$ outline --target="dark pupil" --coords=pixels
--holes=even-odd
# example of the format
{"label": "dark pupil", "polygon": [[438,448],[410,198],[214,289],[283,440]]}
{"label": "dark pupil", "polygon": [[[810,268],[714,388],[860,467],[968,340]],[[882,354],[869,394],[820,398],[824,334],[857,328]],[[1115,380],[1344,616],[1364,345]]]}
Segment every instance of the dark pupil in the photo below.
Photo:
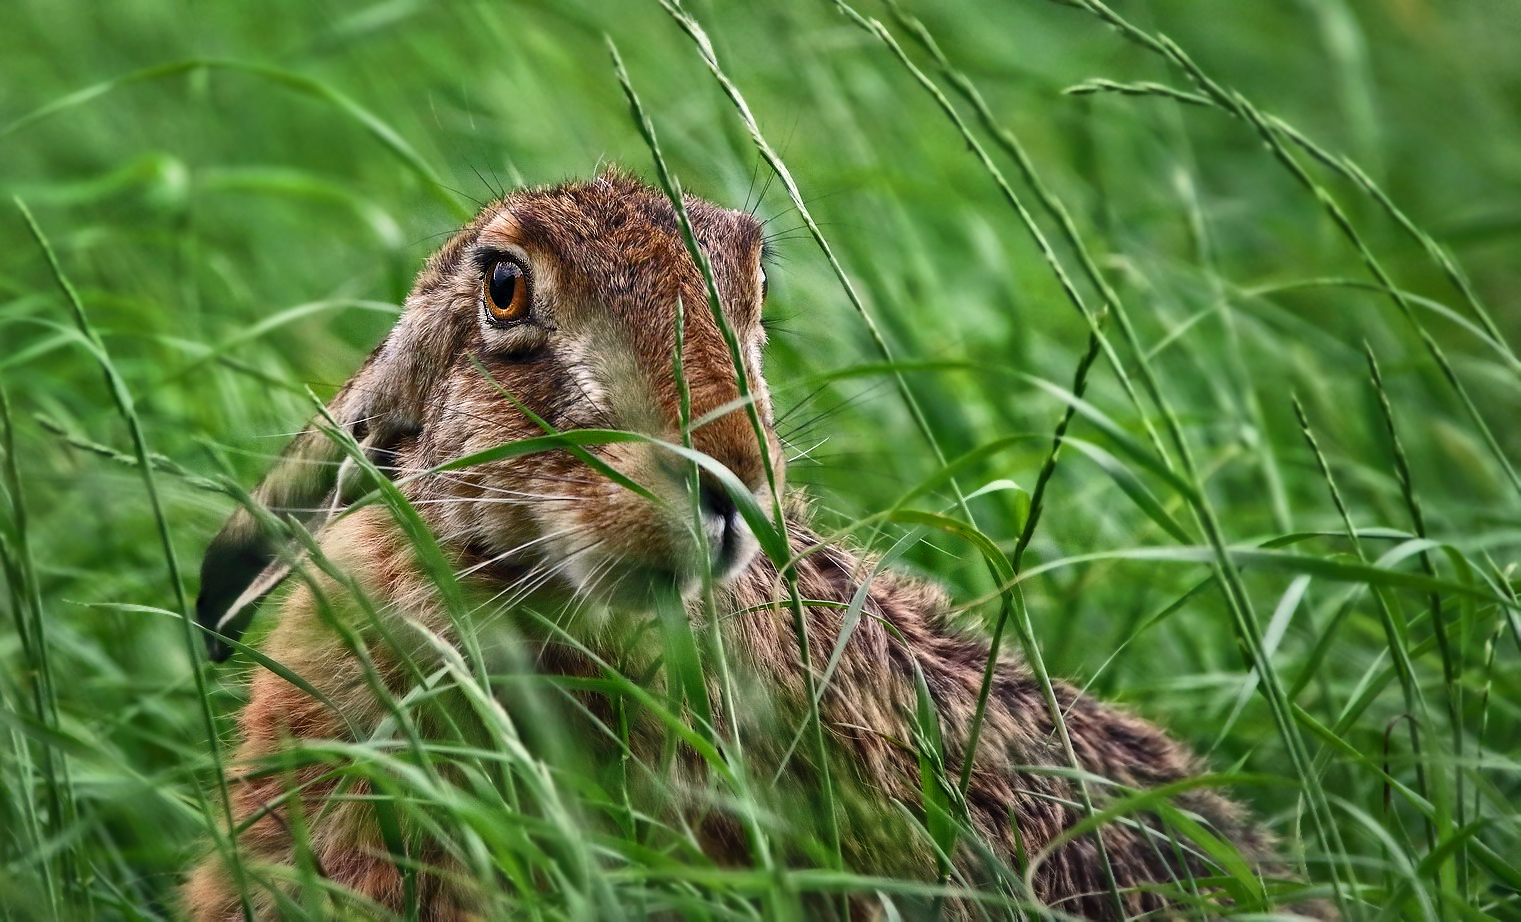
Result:
{"label": "dark pupil", "polygon": [[507,262],[498,262],[493,269],[490,284],[490,295],[493,302],[499,309],[506,310],[511,307],[516,285],[522,271],[514,264]]}

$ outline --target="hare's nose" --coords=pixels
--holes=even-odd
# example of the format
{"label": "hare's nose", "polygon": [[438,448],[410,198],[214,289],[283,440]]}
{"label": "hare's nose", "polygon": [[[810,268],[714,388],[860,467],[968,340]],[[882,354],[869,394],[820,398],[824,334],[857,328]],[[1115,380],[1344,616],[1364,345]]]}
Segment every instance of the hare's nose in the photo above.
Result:
{"label": "hare's nose", "polygon": [[700,483],[698,501],[713,568],[716,573],[725,573],[736,563],[749,534],[748,527],[739,513],[738,507],[726,489],[716,480],[704,474]]}

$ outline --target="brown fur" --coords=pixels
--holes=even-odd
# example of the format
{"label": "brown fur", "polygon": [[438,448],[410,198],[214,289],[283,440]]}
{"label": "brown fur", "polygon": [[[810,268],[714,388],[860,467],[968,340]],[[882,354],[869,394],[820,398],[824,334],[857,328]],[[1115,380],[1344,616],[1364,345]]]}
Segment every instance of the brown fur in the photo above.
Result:
{"label": "brown fur", "polygon": [[[427,262],[396,328],[328,408],[375,460],[403,475],[544,431],[513,400],[557,429],[620,428],[679,443],[678,391],[672,371],[677,299],[686,311],[684,362],[694,420],[739,397],[731,356],[666,197],[626,175],[612,171],[592,181],[518,192],[486,209]],[[429,670],[440,660],[423,636],[456,637],[448,612],[389,513],[372,506],[332,521],[319,534],[322,555],[363,590],[381,619],[374,624],[342,583],[314,571],[286,597],[265,652],[316,686],[333,708],[266,670],[255,671],[230,775],[244,861],[291,865],[303,834],[317,874],[391,911],[402,907],[403,885],[370,806],[334,780],[330,764],[278,767],[294,741],[361,740],[388,716],[373,676],[398,695],[411,686],[416,659]],[[624,441],[587,450],[664,501],[664,508],[601,476],[568,451],[550,451],[399,482],[466,581],[511,620],[514,605],[557,593],[577,611],[604,605],[614,614],[566,622],[568,638],[522,623],[516,635],[547,674],[597,676],[603,661],[638,676],[652,656],[629,638],[657,583],[682,591],[694,620],[705,618],[685,466],[649,444]],[[949,628],[946,597],[936,588],[888,573],[840,547],[824,545],[795,511],[788,522],[800,597],[819,603],[805,608],[811,664],[820,672],[842,629],[845,606],[870,576],[866,604],[819,704],[847,866],[859,872],[935,878],[934,853],[905,817],[924,811],[914,738],[915,672],[922,674],[938,715],[952,785],[959,775],[988,647]],[[1085,815],[1041,688],[1025,666],[1007,656],[999,664],[966,799],[966,817],[1000,864],[1029,876],[1034,898],[1068,914],[1115,918],[1094,834],[1078,836],[1047,854],[1044,847]],[[733,727],[716,706],[717,733],[739,738],[754,778],[769,778],[808,709],[808,684],[785,584],[742,528],[737,556],[717,591],[718,629],[742,694]],[[767,438],[762,447],[742,407],[691,431],[693,446],[722,463],[770,509],[767,460],[780,490],[782,467],[760,364],[761,230],[750,216],[689,198],[687,208],[745,360],[743,369]],[[1056,693],[1080,768],[1128,788],[1147,788],[1194,777],[1198,761],[1154,726],[1058,683]],[[1166,910],[1166,899],[1143,887],[1211,874],[1208,863],[1148,834],[1160,821],[1146,813],[1103,828],[1101,837],[1129,915]],[[285,572],[251,516],[240,511],[216,540],[204,574],[203,617],[216,616],[266,563],[270,583]],[[320,472],[341,457],[316,429],[302,436],[256,495],[276,511],[343,504],[345,488]],[[525,257],[536,319],[528,327],[497,329],[482,319],[479,292],[493,252]],[[738,819],[700,802],[707,780],[696,759],[682,758],[670,785],[694,792],[686,804],[705,851],[722,864],[753,861]],[[1197,788],[1174,801],[1267,870],[1273,870],[1267,837],[1228,798]],[[418,857],[429,869],[416,884],[426,919],[471,919],[476,883],[436,848]],[[242,918],[232,876],[216,856],[194,870],[184,903],[197,921]],[[780,799],[803,805],[823,772],[806,742],[789,760]],[[953,855],[958,881],[989,886],[988,862],[966,842]],[[295,884],[255,888],[258,917],[277,917],[279,898],[299,899]],[[654,758],[666,740],[657,722],[633,726],[635,755]],[[581,697],[592,715],[608,715],[607,698]],[[613,754],[588,733],[592,753]],[[353,634],[334,625],[370,625]],[[1100,807],[1109,788],[1094,784]]]}

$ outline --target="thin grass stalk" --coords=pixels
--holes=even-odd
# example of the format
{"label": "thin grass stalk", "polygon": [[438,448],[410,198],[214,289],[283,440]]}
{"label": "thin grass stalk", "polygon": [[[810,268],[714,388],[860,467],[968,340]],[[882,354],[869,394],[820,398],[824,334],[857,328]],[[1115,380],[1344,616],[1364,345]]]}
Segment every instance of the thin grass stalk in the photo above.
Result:
{"label": "thin grass stalk", "polygon": [[[1174,464],[1143,405],[1123,362],[1102,332],[1103,321],[1099,314],[1106,314],[1119,304],[1118,296],[1102,273],[1065,205],[1047,186],[1017,136],[994,115],[974,83],[952,64],[921,20],[903,11],[898,0],[888,0],[888,6],[895,19],[932,59],[945,79],[972,107],[984,131],[1015,163],[1020,175],[1050,219],[1057,224],[1066,243],[1077,256],[1084,275],[1103,300],[1100,312],[1088,311],[1079,299],[1072,301],[1089,323],[1090,331],[1099,336],[1106,359],[1130,401],[1157,455],[1170,470]],[[985,154],[979,153],[979,158],[995,177],[1049,264],[1056,270],[1060,263],[1043,232],[1002,179],[1001,173]],[[932,92],[974,150],[981,152],[981,146],[949,103],[939,101],[944,96],[935,87]],[[1070,285],[1063,283],[1064,293]]]}
{"label": "thin grass stalk", "polygon": [[[722,700],[719,704],[727,710],[728,737],[724,742],[735,755],[733,762],[737,768],[743,766],[733,688],[716,616],[711,565],[711,549],[703,521],[702,503],[694,501],[689,504],[689,528],[699,551],[701,580],[700,593],[707,629],[704,633],[710,658],[719,675]],[[692,452],[696,451],[692,433],[690,385],[685,374],[684,359],[686,313],[684,303],[678,294],[674,308],[672,374],[678,393],[678,427],[683,447]],[[667,629],[684,631],[690,636],[692,630],[683,606],[678,601],[666,600],[673,617]],[[685,464],[688,495],[695,498],[701,495],[701,468],[694,458]],[[718,728],[709,707],[705,707],[701,716],[708,722],[714,742],[718,742]],[[700,672],[693,678],[694,684],[702,684]],[[685,622],[677,625],[678,618]]]}
{"label": "thin grass stalk", "polygon": [[[1445,795],[1445,784],[1431,784],[1428,777],[1420,728],[1430,724],[1428,711],[1409,651],[1409,627],[1398,603],[1385,586],[1371,586],[1392,662],[1403,694],[1406,712],[1402,717],[1408,728],[1417,778],[1417,791],[1435,805],[1435,818],[1423,815],[1428,850],[1435,849],[1438,826],[1444,836],[1451,831],[1450,806]],[[1355,554],[1360,561],[1367,562],[1367,554],[1327,460],[1319,445],[1302,404],[1296,396],[1291,399],[1304,438],[1316,462]],[[1436,880],[1438,894],[1444,893],[1445,879]],[[1438,869],[1444,878],[1452,869],[1445,864]]]}
{"label": "thin grass stalk", "polygon": [[637,127],[650,151],[657,169],[657,177],[663,191],[671,202],[688,253],[704,278],[708,307],[729,351],[740,399],[743,404],[755,435],[772,496],[774,514],[779,528],[785,529],[785,521],[764,424],[752,394],[741,345],[724,312],[709,258],[698,243],[686,208],[680,183],[669,168],[660,150],[654,128],[632,87],[627,72],[612,40],[608,37],[606,43],[612,58],[616,75],[628,101]]}
{"label": "thin grass stalk", "polygon": [[[46,624],[34,558],[31,551],[28,519],[15,444],[15,433],[7,391],[0,385],[0,449],[3,453],[4,492],[8,498],[11,541],[4,562],[22,656],[30,671],[31,707],[40,726],[56,729],[60,723],[46,632]],[[41,773],[46,791],[49,835],[56,840],[63,841],[68,825],[77,818],[68,761],[45,742],[38,744],[42,757]],[[15,797],[21,801],[32,843],[32,855],[41,854],[44,825],[38,816],[31,758],[33,744],[16,731],[12,734],[20,777]],[[58,879],[59,873],[74,886],[79,886],[75,865],[77,847],[63,855],[64,867],[55,870],[52,857],[39,861],[50,917],[59,918],[65,914]]]}
{"label": "thin grass stalk", "polygon": [[[561,834],[555,839],[569,854],[546,870],[555,875],[562,891],[572,898],[591,890],[594,899],[599,897],[607,904],[611,903],[605,877],[598,872],[591,843],[581,831],[582,824],[561,796],[560,787],[549,766],[533,756],[514,732],[513,722],[490,688],[475,681],[472,669],[457,648],[442,639],[425,636],[440,660],[444,672],[455,679],[455,684],[490,733],[495,730],[504,747],[504,755],[520,768],[521,777],[534,795],[536,805],[545,812],[547,824]],[[568,862],[578,878],[567,882],[559,872]]]}
{"label": "thin grass stalk", "polygon": [[[37,414],[34,419],[42,429],[54,435],[65,444],[121,465],[136,468],[137,462],[136,457],[119,452],[110,446],[90,440],[67,430],[63,425],[48,417]],[[174,461],[162,455],[154,454],[151,459],[157,470],[175,477],[197,490],[224,495],[228,492],[224,484],[211,479],[192,474]]]}
{"label": "thin grass stalk", "polygon": [[[1521,364],[1464,272],[1450,254],[1396,205],[1390,196],[1347,156],[1332,154],[1299,130],[1276,115],[1259,111],[1263,121],[1274,130],[1302,149],[1313,159],[1361,188],[1410,236],[1415,239],[1448,280],[1460,293],[1491,344],[1506,353],[1513,371],[1521,372]],[[1220,105],[1213,97],[1147,81],[1118,81],[1102,78],[1091,78],[1065,90],[1070,95],[1109,93],[1133,97],[1162,97],[1187,105],[1218,109],[1234,116],[1239,114],[1227,106]],[[1166,54],[1164,49],[1139,42],[1155,52]]]}
{"label": "thin grass stalk", "polygon": [[[737,779],[743,782],[737,795],[748,808],[753,798],[752,781],[745,758],[738,708],[739,695],[735,686],[723,638],[722,623],[716,603],[711,562],[711,548],[703,522],[701,504],[692,502],[692,529],[703,556],[701,567],[701,594],[706,621],[704,635],[708,642],[710,659],[718,673],[723,711],[728,730],[723,742],[725,753]],[[684,356],[686,312],[682,299],[678,296],[675,306],[675,339],[671,369],[678,388],[678,414],[683,446],[694,453],[690,384],[685,373]],[[694,459],[688,466],[689,496],[699,497],[701,469]],[[765,838],[757,817],[751,815],[747,820],[755,825],[763,842]],[[762,863],[769,859],[769,842],[765,842],[767,854]],[[655,137],[652,129],[649,136],[652,147]],[[789,905],[785,908],[790,911],[796,908]],[[779,880],[786,894],[785,883]]]}
{"label": "thin grass stalk", "polygon": [[[989,648],[967,741],[958,787],[963,799],[969,789],[974,761],[996,673],[1002,639],[1012,614],[1027,660],[1038,681],[1068,762],[1075,769],[1080,768],[1051,679],[1045,665],[1025,603],[1022,587],[1016,583],[1011,589],[1009,599],[1002,605],[990,637]],[[1076,407],[1069,404],[1056,428],[1052,442],[1031,494],[1030,509],[1009,561],[1013,575],[1019,574],[1024,552],[1032,539],[1042,511],[1045,491],[1055,470],[1064,438],[1076,412]],[[1090,335],[1089,345],[1074,375],[1074,389],[1079,397],[1085,387],[1088,373],[1100,350],[1100,336]],[[1118,887],[1102,836],[1095,832],[1095,840],[1111,891],[1118,897]],[[1093,816],[1095,809],[1086,780],[1081,775],[1077,778],[1079,795],[1086,815]]]}
{"label": "thin grass stalk", "polygon": [[[0,858],[9,867],[21,867],[21,859],[41,854],[45,836],[42,830],[42,820],[38,813],[34,759],[28,736],[18,727],[12,726],[6,736],[9,746],[9,754],[15,761],[15,775],[10,774],[7,760],[0,753],[0,781],[4,782],[6,796],[0,818],[15,833],[0,846]],[[62,916],[51,862],[41,862],[39,874],[42,878],[42,897],[46,902],[47,917],[56,919]],[[25,697],[18,689],[13,689],[6,677],[0,677],[0,711],[13,711],[19,715],[26,705],[19,700]],[[14,918],[9,911],[0,906],[1,919]]]}
{"label": "thin grass stalk", "polygon": [[[1487,735],[1496,653],[1507,627],[1508,620],[1503,613],[1496,620],[1496,624],[1484,643],[1484,680],[1480,706],[1480,723],[1476,732],[1475,751],[1476,764],[1482,765],[1485,739]],[[1514,565],[1502,570],[1491,560],[1487,560],[1493,574],[1493,581],[1505,591],[1513,603],[1519,601],[1509,577]],[[1475,816],[1480,815],[1482,801],[1480,786],[1475,784],[1473,810]]]}
{"label": "thin grass stalk", "polygon": [[[1314,160],[1358,186],[1376,202],[1404,232],[1415,240],[1462,297],[1492,343],[1510,356],[1513,370],[1521,372],[1521,362],[1516,359],[1503,334],[1464,272],[1450,254],[1396,205],[1390,196],[1347,156],[1332,154],[1298,129],[1272,113],[1260,112],[1264,122],[1307,153]],[[1154,82],[1140,81],[1123,82],[1100,78],[1088,79],[1066,91],[1072,95],[1081,95],[1104,92],[1135,97],[1154,96],[1168,98],[1183,104],[1220,109],[1228,114],[1239,115],[1229,107],[1219,105],[1212,96],[1190,92]],[[1162,48],[1138,39],[1142,45],[1162,54],[1168,53]]]}
{"label": "thin grass stalk", "polygon": [[[655,130],[636,92],[614,41],[608,35],[605,39],[618,81],[628,102],[633,119],[652,156],[662,189],[672,203],[689,255],[703,275],[710,311],[728,346],[740,393],[760,451],[772,499],[774,520],[785,541],[787,525],[766,432],[755,401],[751,397],[746,368],[738,340],[723,311],[711,265],[698,243],[685,206],[680,185],[663,157]],[[837,869],[843,868],[842,843],[834,807],[834,792],[821,716],[818,709],[807,625],[794,567],[787,561],[777,561],[788,588],[808,699],[808,719],[813,728],[813,743],[818,764],[825,819],[826,846],[830,849]],[[772,876],[781,901],[773,910],[796,916],[795,896],[784,869],[776,862],[757,817],[746,808],[746,827],[761,864]],[[718,663],[733,724],[731,730],[737,743],[738,731],[735,696],[726,661]],[[678,380],[683,405],[682,434],[684,446],[691,448],[690,399],[683,373]],[[716,617],[712,617],[711,580],[704,576],[704,598],[710,610],[710,632],[716,639],[721,631]],[[681,372],[680,359],[684,333],[677,334],[677,372]],[[736,766],[736,774],[748,784],[749,774]],[[678,304],[678,324],[685,325],[684,309]],[[741,796],[748,809],[752,798]],[[722,658],[721,638],[716,651]]]}
{"label": "thin grass stalk", "polygon": [[[1438,316],[1472,335],[1507,367],[1521,371],[1521,360],[1504,345],[1492,341],[1483,329],[1444,304],[1405,289],[1403,294],[1412,304]],[[1344,288],[1383,293],[1385,288],[1372,281],[1340,277],[1328,277],[1293,280],[1259,285],[1239,290],[1239,294],[1249,298],[1260,298],[1277,293],[1320,288]]]}
{"label": "thin grass stalk", "polygon": [[368,458],[348,427],[333,416],[327,404],[309,390],[306,395],[325,424],[316,424],[347,456],[375,487],[374,493],[385,505],[417,556],[417,562],[439,592],[439,600],[457,634],[457,642],[469,659],[474,680],[481,689],[489,688],[486,661],[479,644],[479,639],[463,597],[458,574],[437,540],[421,517],[392,480]]}
{"label": "thin grass stalk", "polygon": [[[1217,263],[1213,233],[1200,199],[1198,185],[1193,181],[1198,165],[1196,153],[1176,109],[1168,110],[1168,124],[1188,159],[1186,170],[1182,175],[1180,195],[1188,212],[1190,229],[1198,260],[1205,273],[1212,301],[1205,311],[1219,318],[1230,352],[1221,366],[1225,376],[1234,379],[1243,415],[1256,433],[1269,432],[1261,401],[1247,371],[1250,367],[1242,348],[1240,326],[1232,289],[1227,283]],[[1281,534],[1294,531],[1291,511],[1279,463],[1270,438],[1257,438],[1252,441],[1270,499],[1275,527]],[[1185,345],[1191,351],[1203,361],[1197,350]],[[1180,334],[1176,341],[1187,342]]]}
{"label": "thin grass stalk", "polygon": [[[710,40],[699,24],[681,6],[678,0],[657,0],[664,10],[695,44],[702,59],[736,109],[760,155],[779,179],[813,240],[823,254],[852,307],[862,319],[874,347],[885,363],[894,363],[893,354],[881,331],[809,210],[795,181],[782,159],[766,140],[742,94],[720,66]],[[901,372],[893,367],[892,374],[895,386],[916,427],[942,465],[946,459],[929,423]]]}
{"label": "thin grass stalk", "polygon": [[[1376,357],[1370,344],[1365,340],[1363,345],[1371,380],[1378,398],[1380,410],[1390,441],[1396,477],[1415,534],[1422,539],[1428,538],[1427,525],[1404,448],[1397,429],[1393,411]],[[1464,733],[1462,715],[1463,690],[1460,681],[1461,666],[1454,653],[1441,594],[1433,591],[1428,598],[1434,632],[1442,665],[1446,692],[1444,696],[1451,733],[1454,758],[1461,766],[1464,752]],[[1454,780],[1455,824],[1460,828],[1467,825],[1463,773],[1459,769]],[[1466,843],[1456,857],[1460,893],[1469,893],[1467,850]],[[1435,562],[1429,550],[1419,554],[1423,571],[1433,578],[1437,576]]]}
{"label": "thin grass stalk", "polygon": [[[221,814],[229,830],[234,826],[230,795],[227,788],[214,717],[211,710],[206,679],[202,666],[203,648],[196,631],[194,618],[170,535],[166,514],[159,494],[145,431],[126,382],[115,366],[98,332],[89,321],[82,300],[64,273],[51,245],[25,203],[17,196],[13,201],[43,253],[53,278],[63,294],[75,322],[101,369],[116,409],[127,425],[166,564],[168,578],[182,622],[182,638],[190,664],[211,766],[215,776]],[[244,875],[237,840],[224,841],[214,834],[215,846],[223,852],[232,870],[240,896],[241,910],[246,920],[252,922],[252,908],[243,887]],[[199,785],[193,785],[195,797],[207,816],[212,812]]]}
{"label": "thin grass stalk", "polygon": [[[417,762],[417,767],[436,783],[440,780],[428,756],[421,732],[407,711],[390,691],[363,637],[342,615],[315,579],[309,577],[303,569],[296,572],[313,598],[313,607],[328,628],[333,631],[346,654],[359,664],[366,686],[398,728]],[[398,640],[385,629],[383,618],[361,586],[326,557],[317,541],[311,535],[301,535],[299,539],[304,546],[306,558],[337,584],[360,608],[371,625],[384,632],[383,639],[394,650],[403,650]],[[409,656],[401,656],[415,682],[426,682],[417,663]],[[354,728],[356,741],[362,740],[361,734],[373,732],[373,728]]]}

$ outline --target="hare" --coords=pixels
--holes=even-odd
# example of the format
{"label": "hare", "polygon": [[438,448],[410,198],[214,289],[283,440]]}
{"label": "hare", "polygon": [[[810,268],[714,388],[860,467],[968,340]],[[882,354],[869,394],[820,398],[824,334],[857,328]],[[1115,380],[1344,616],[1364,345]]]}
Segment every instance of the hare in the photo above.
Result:
{"label": "hare", "polygon": [[[330,762],[282,758],[299,744],[365,740],[393,716],[386,703],[464,645],[436,581],[399,518],[380,503],[346,508],[387,475],[423,521],[464,590],[482,594],[541,673],[596,678],[614,663],[634,664],[624,675],[653,675],[647,614],[669,599],[719,635],[743,703],[710,711],[714,737],[738,740],[759,788],[779,772],[778,812],[765,822],[808,825],[808,796],[829,769],[841,859],[848,870],[978,887],[1063,914],[1104,919],[1175,909],[1190,891],[1208,915],[1228,900],[1215,863],[1151,809],[1066,835],[1086,814],[1077,777],[1101,806],[1120,795],[1196,777],[1201,763],[1155,726],[1058,683],[1054,694],[1078,765],[1069,762],[1040,682],[1012,655],[999,659],[976,753],[966,751],[989,646],[948,626],[949,603],[939,588],[891,573],[809,531],[804,504],[784,495],[784,462],[762,366],[763,231],[752,215],[686,197],[691,232],[707,266],[694,262],[671,199],[628,174],[612,169],[592,180],[517,191],[488,206],[425,264],[395,327],[253,493],[258,502],[233,514],[206,553],[197,610],[215,659],[226,658],[260,599],[297,570],[262,652],[284,669],[255,668],[228,773],[239,863],[218,852],[193,871],[183,895],[193,920],[271,919],[308,897],[293,870],[303,859],[329,890],[351,890],[360,907],[442,921],[484,917],[480,875],[464,874],[443,841],[398,858],[361,781],[340,782]],[[1168,801],[1263,871],[1277,872],[1268,837],[1231,799],[1197,786]],[[706,855],[721,865],[754,864],[747,821],[699,793],[678,804]],[[941,860],[919,824],[925,819],[925,691],[945,761],[928,772],[965,829]],[[441,465],[509,443],[594,427],[646,435],[504,455],[447,471]],[[784,508],[798,600],[749,524],[756,509]],[[711,781],[685,745],[673,763],[670,788],[698,791]],[[660,726],[636,719],[628,735],[635,756],[655,758],[664,743]],[[786,744],[810,714],[810,668],[817,683],[821,746]],[[279,518],[316,534],[304,563],[272,522]],[[938,903],[942,915],[1008,914],[965,897]],[[610,713],[607,697],[581,691],[581,718],[586,724]],[[535,622],[514,612],[528,604],[578,615]],[[607,733],[586,732],[589,753],[615,758]],[[872,916],[879,898],[852,897],[850,914]],[[964,800],[954,796],[965,758],[974,760]],[[669,449],[685,439],[707,466]],[[715,701],[726,692],[714,673],[703,679]],[[822,898],[812,910],[834,914],[841,904]],[[828,683],[818,680],[840,645]],[[852,599],[862,616],[846,629]]]}

